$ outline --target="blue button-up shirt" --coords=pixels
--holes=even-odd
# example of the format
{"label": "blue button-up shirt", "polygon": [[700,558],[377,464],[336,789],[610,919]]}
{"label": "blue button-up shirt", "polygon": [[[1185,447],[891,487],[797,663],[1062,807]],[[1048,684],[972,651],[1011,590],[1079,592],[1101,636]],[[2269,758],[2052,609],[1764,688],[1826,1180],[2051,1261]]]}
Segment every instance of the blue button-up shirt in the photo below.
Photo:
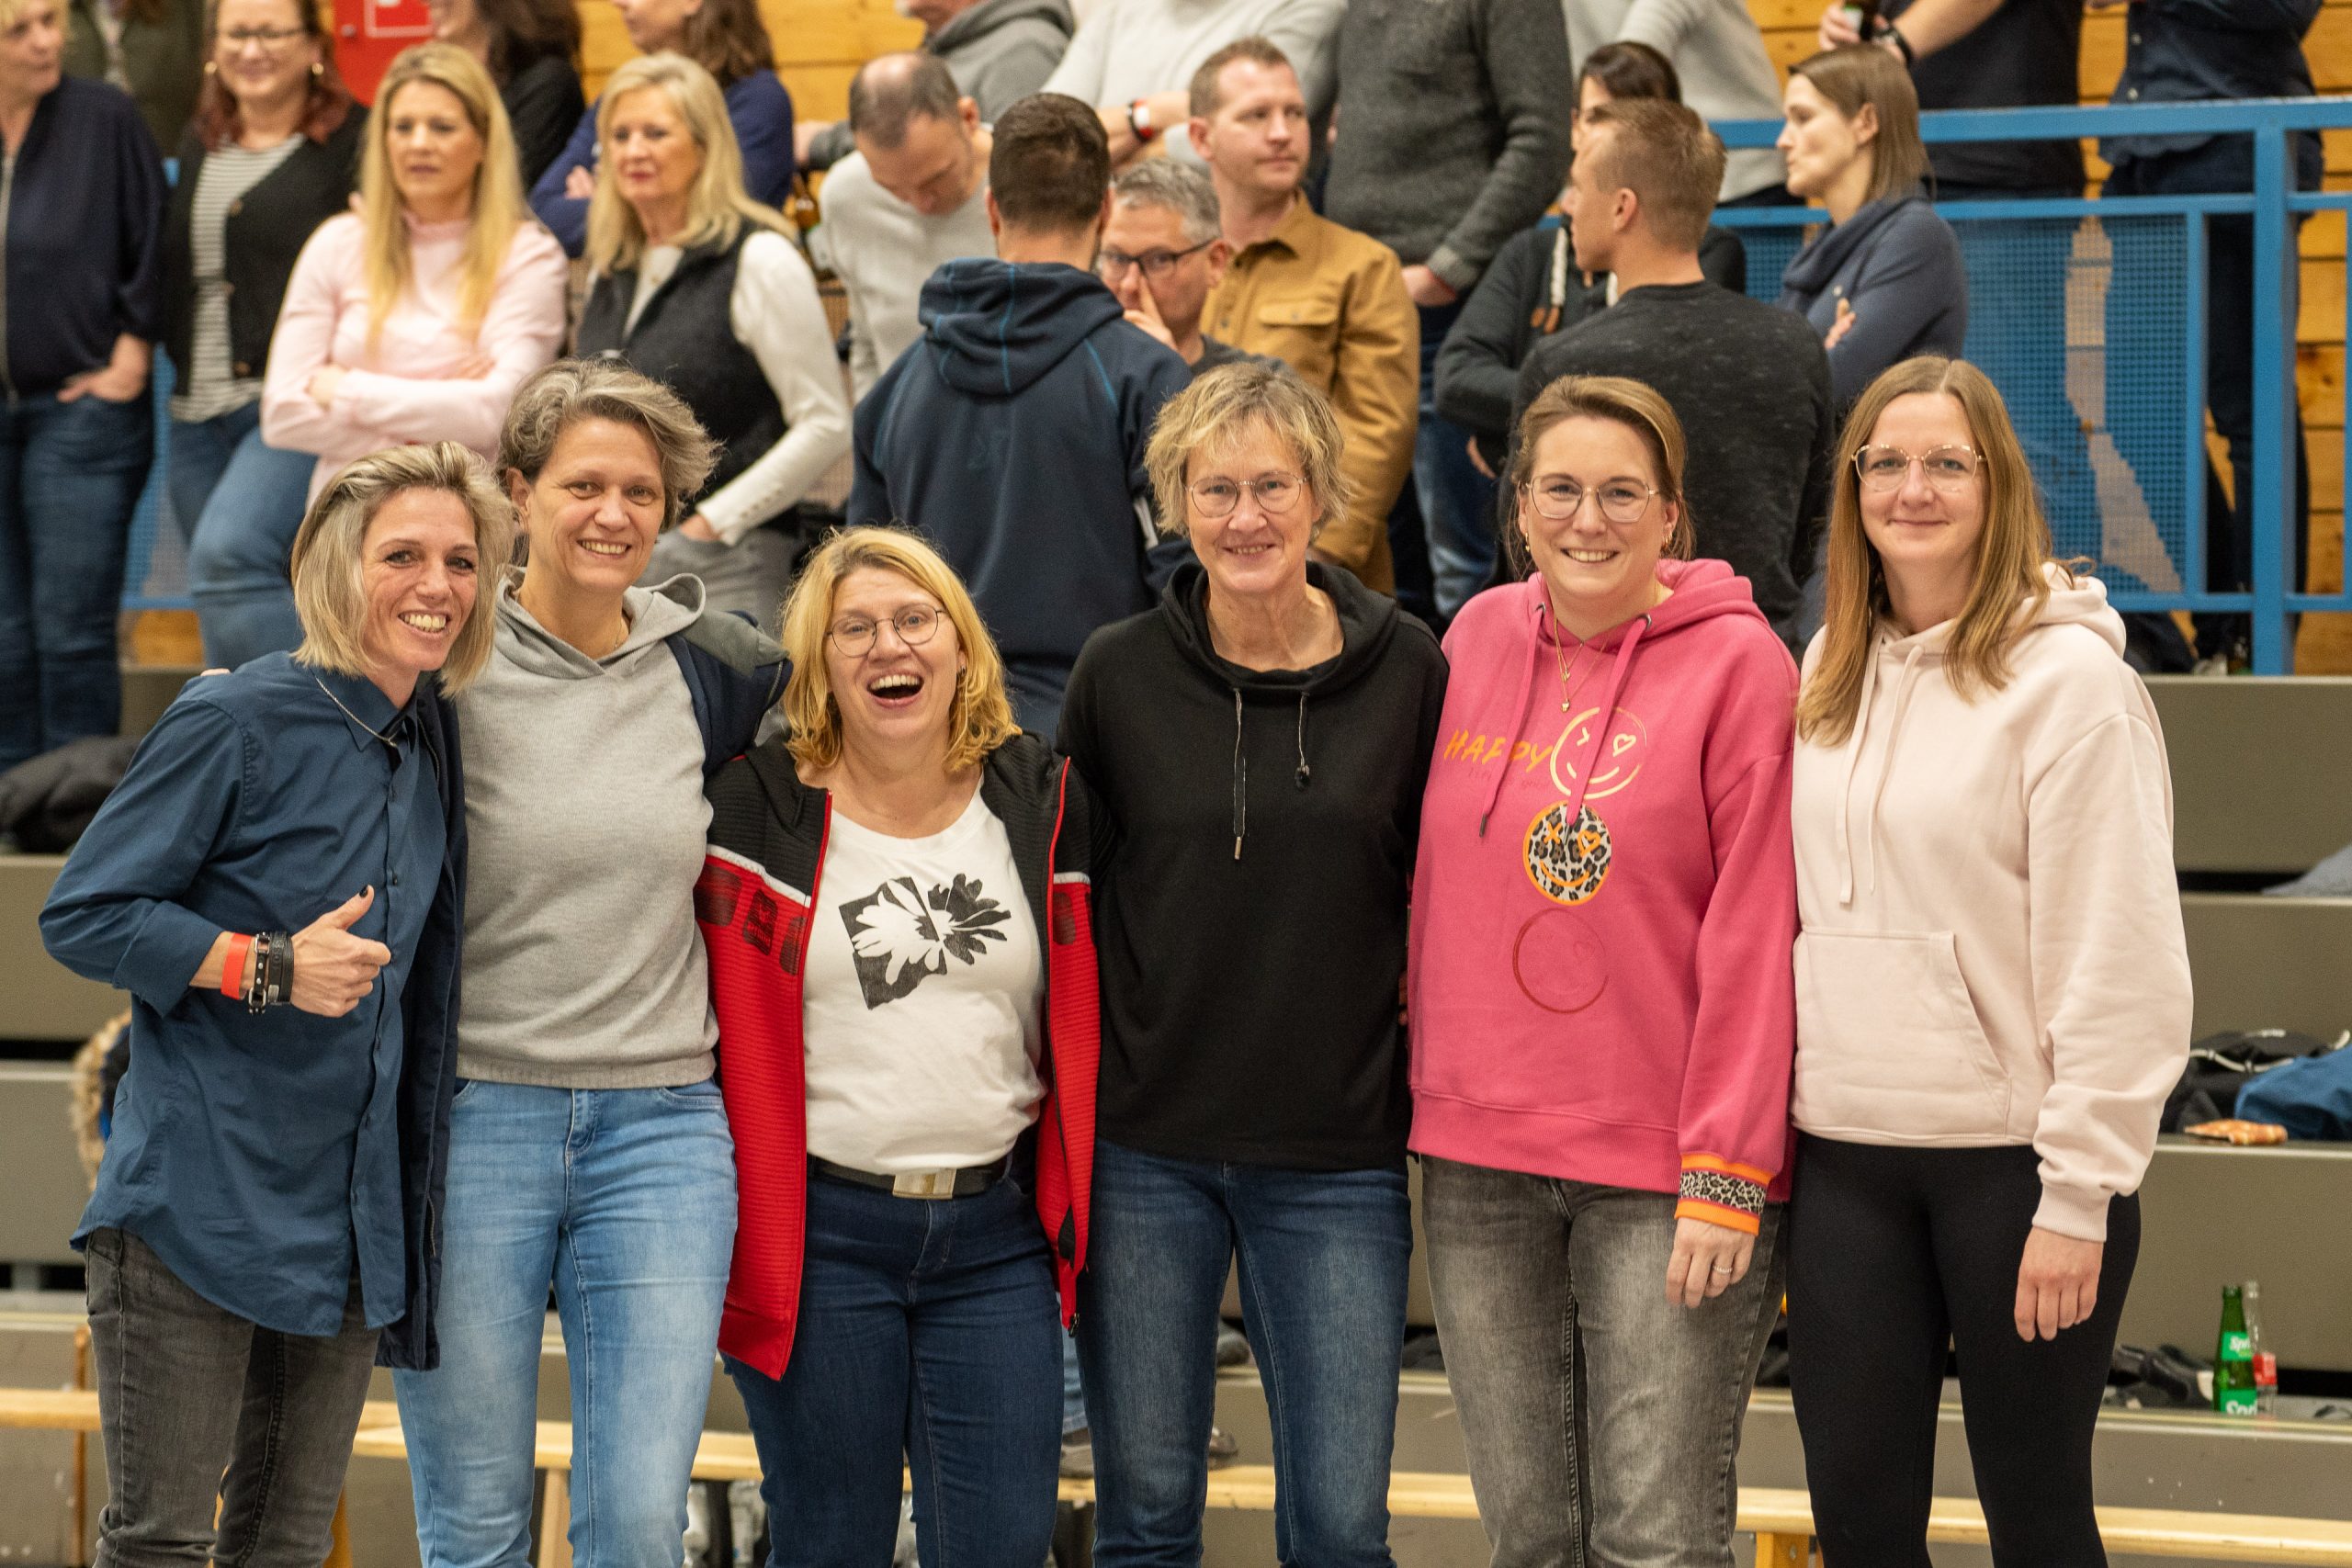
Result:
{"label": "blue button-up shirt", "polygon": [[[2202,102],[2245,98],[2307,97],[2313,96],[2313,83],[2301,43],[2322,8],[2321,0],[2134,0],[2128,9],[2126,62],[2110,101],[2117,104]],[[2100,154],[2111,164],[2205,147],[2218,139],[2203,133],[2107,137],[2100,140]],[[2321,147],[2316,133],[2293,137],[2299,186],[2316,189],[2321,173]],[[2246,136],[2227,137],[2231,163],[2243,159],[2245,188],[2251,188],[2252,152]]]}
{"label": "blue button-up shirt", "polygon": [[[390,1324],[407,1309],[399,1108],[403,1047],[401,998],[443,866],[447,835],[429,753],[411,719],[368,681],[319,671],[274,654],[228,675],[193,682],[158,723],[68,861],[41,917],[49,952],[80,974],[129,989],[133,998],[130,1053],[97,1186],[74,1240],[109,1225],[141,1237],[189,1288],[230,1312],[280,1332],[319,1337],[340,1330],[356,1270],[368,1325]],[[369,994],[346,1016],[330,1020],[282,1005],[264,1012],[188,982],[220,932],[299,931],[369,886],[376,897],[351,931],[392,951]]]}

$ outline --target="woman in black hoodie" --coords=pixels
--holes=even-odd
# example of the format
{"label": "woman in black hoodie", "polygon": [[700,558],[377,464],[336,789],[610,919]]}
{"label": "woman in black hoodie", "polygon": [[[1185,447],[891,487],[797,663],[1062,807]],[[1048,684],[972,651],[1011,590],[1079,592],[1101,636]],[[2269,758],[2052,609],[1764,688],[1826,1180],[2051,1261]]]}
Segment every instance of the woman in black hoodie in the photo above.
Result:
{"label": "woman in black hoodie", "polygon": [[1204,375],[1160,412],[1146,458],[1163,519],[1190,536],[1195,560],[1179,568],[1159,608],[1098,631],[1076,663],[1061,716],[1061,745],[1101,797],[1112,841],[1095,856],[1102,1021],[1091,1265],[1081,1280],[1079,1335],[1098,1486],[1097,1562],[1197,1556],[1218,1303],[1238,1252],[1246,1329],[1268,1383],[1277,1468],[1286,1488],[1284,1560],[1387,1561],[1385,1500],[1411,1241],[1404,1157],[1408,1102],[1397,1002],[1419,799],[1442,704],[1446,667],[1433,635],[1344,572],[1309,559],[1316,530],[1346,507],[1339,425],[1324,397],[1280,368],[1238,364]]}

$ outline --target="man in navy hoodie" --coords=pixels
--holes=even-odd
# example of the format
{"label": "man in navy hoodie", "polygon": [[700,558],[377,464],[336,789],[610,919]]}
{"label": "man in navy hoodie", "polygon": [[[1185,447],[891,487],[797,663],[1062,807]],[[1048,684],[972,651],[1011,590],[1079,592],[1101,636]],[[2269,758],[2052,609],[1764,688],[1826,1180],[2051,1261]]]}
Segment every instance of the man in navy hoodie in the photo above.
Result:
{"label": "man in navy hoodie", "polygon": [[1094,109],[1066,95],[1040,94],[1015,104],[995,122],[986,204],[999,258],[954,260],[932,274],[921,295],[924,335],[886,371],[857,407],[850,522],[911,525],[931,538],[968,585],[1004,657],[1017,716],[1023,728],[1052,737],[1070,668],[1092,630],[1148,608],[1185,548],[1182,539],[1161,541],[1143,457],[1157,412],[1190,378],[1182,358],[1134,325],[1091,268],[1110,209],[1108,145]]}

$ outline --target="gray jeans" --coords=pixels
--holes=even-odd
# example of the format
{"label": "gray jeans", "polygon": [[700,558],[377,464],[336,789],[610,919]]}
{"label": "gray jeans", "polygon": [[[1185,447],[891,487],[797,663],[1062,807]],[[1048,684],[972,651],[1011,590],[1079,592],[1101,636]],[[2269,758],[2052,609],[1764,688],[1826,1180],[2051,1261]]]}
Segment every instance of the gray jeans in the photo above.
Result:
{"label": "gray jeans", "polygon": [[1754,1261],[1743,1280],[1693,1310],[1667,1303],[1665,1282],[1676,1230],[1675,1197],[1424,1158],[1423,1214],[1435,1316],[1465,1442],[1470,1475],[1497,1568],[1729,1568],[1737,1493],[1734,1464],[1746,1404],[1781,1294],[1778,1205],[1763,1213]]}
{"label": "gray jeans", "polygon": [[107,1227],[89,1235],[85,1250],[88,1309],[108,1474],[108,1499],[99,1523],[98,1568],[316,1568],[332,1545],[332,1522],[367,1393],[379,1331],[366,1327],[355,1289],[341,1333],[324,1338],[269,1331],[215,1305],[187,1287],[142,1241]]}

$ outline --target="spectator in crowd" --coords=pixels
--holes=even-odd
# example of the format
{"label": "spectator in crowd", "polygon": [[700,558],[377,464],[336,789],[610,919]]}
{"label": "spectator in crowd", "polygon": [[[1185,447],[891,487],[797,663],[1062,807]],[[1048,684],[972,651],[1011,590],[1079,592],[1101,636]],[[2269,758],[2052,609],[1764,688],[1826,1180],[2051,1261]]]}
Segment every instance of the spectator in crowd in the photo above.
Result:
{"label": "spectator in crowd", "polygon": [[[1571,60],[1589,62],[1595,51],[1613,44],[1636,44],[1654,50],[1669,63],[1680,90],[1665,96],[1685,103],[1708,120],[1771,118],[1781,111],[1778,74],[1747,0],[1708,0],[1675,5],[1643,4],[1638,0],[1564,0]],[[1781,152],[1773,149],[1749,148],[1729,152],[1718,205],[1781,206],[1789,200]]]}
{"label": "spectator in crowd", "polygon": [[[1077,23],[1068,0],[900,0],[900,14],[921,21],[926,28],[921,50],[946,65],[957,94],[973,100],[983,121],[990,121],[1013,103],[1039,90],[1063,57]],[[854,151],[854,130],[847,121],[824,122],[803,119],[795,128],[796,158],[803,169],[826,170]]]}
{"label": "spectator in crowd", "polygon": [[569,359],[544,369],[519,390],[499,442],[499,464],[529,547],[524,569],[492,586],[496,637],[488,669],[458,703],[467,751],[465,970],[439,1247],[438,1370],[394,1372],[424,1568],[514,1561],[531,1537],[534,1434],[550,1288],[571,1370],[573,1437],[570,1544],[578,1561],[665,1568],[684,1530],[690,1472],[704,1418],[737,1213],[733,1148],[716,1081],[706,954],[693,910],[710,815],[703,782],[746,746],[783,683],[779,650],[741,618],[707,612],[695,579],[636,588],[657,532],[677,521],[709,468],[711,446],[674,393],[620,365]]}
{"label": "spectator in crowd", "polygon": [[452,439],[490,453],[518,384],[556,355],[565,329],[566,265],[561,252],[524,207],[506,117],[487,72],[464,50],[437,41],[404,50],[383,77],[363,157],[359,209],[327,220],[302,248],[271,344],[262,402],[262,433],[268,445],[318,455],[310,488],[314,496],[341,464],[389,442]]}
{"label": "spectator in crowd", "polygon": [[63,0],[66,35],[63,69],[68,75],[110,84],[132,96],[158,148],[176,147],[188,124],[209,55],[205,46],[206,0]]}
{"label": "spectator in crowd", "polygon": [[[712,779],[710,849],[695,902],[708,952],[744,1200],[721,1342],[760,1454],[763,1494],[786,1561],[887,1563],[899,1529],[902,1464],[910,1466],[917,1551],[924,1562],[1025,1565],[1046,1559],[1055,1527],[1061,1329],[1089,1254],[1098,1001],[1089,878],[1096,834],[1086,785],[1042,739],[1018,732],[996,653],[974,603],[935,551],[904,531],[860,527],[830,538],[803,571],[786,615],[787,730]],[[782,897],[791,956],[778,966],[774,918]]]}
{"label": "spectator in crowd", "polygon": [[187,571],[209,663],[232,669],[266,652],[292,650],[302,636],[286,570],[292,540],[304,515],[312,457],[267,446],[260,434],[262,378],[280,308],[301,248],[318,226],[349,208],[367,123],[334,66],[332,41],[316,8],[301,0],[218,0],[208,52],[210,64],[192,123],[178,145],[178,168],[164,230],[164,341],[175,368],[168,494],[178,525],[190,536]]}
{"label": "spectator in crowd", "polygon": [[[1474,456],[1489,472],[1505,460],[1519,368],[1536,342],[1608,307],[1618,288],[1612,274],[1590,275],[1577,266],[1567,220],[1549,217],[1507,241],[1465,301],[1439,354],[1435,368],[1435,405],[1442,417],[1472,432]],[[1587,117],[1599,105],[1630,97],[1682,101],[1675,68],[1655,48],[1636,42],[1609,42],[1593,49],[1578,70],[1578,110],[1572,139],[1580,148]],[[1740,237],[1710,222],[1698,250],[1705,278],[1737,294],[1746,291],[1746,251]]]}
{"label": "spectator in crowd", "polygon": [[559,155],[585,108],[577,65],[581,41],[579,11],[571,0],[427,0],[435,38],[465,49],[484,64],[496,83],[512,128],[524,187],[529,189]]}
{"label": "spectator in crowd", "polygon": [[2138,1188],[2190,1038],[2190,980],[2174,870],[2170,789],[2156,709],[2122,655],[2125,632],[2100,583],[2053,562],[2031,475],[1995,388],[1968,364],[1928,355],[1897,365],[1866,389],[1840,439],[1828,554],[1828,621],[1805,655],[1792,804],[1798,903],[1792,1117],[1799,1131],[1789,1267],[1791,1372],[1818,1537],[1830,1562],[1922,1562],[1948,1345],[1955,1347],[1974,1478],[2003,1565],[2104,1562],[2093,1506],[2092,1439],[2140,1235]]}
{"label": "spectator in crowd", "polygon": [[1195,72],[1191,88],[1189,137],[1210,170],[1232,263],[1207,306],[1212,332],[1242,351],[1283,361],[1329,399],[1345,434],[1340,462],[1349,480],[1347,495],[1314,542],[1317,558],[1346,568],[1367,586],[1387,593],[1396,585],[1386,520],[1411,469],[1416,412],[1419,321],[1405,288],[1396,254],[1385,244],[1317,215],[1302,190],[1313,149],[1307,102],[1287,56],[1269,39],[1249,36],[1216,51]]}
{"label": "spectator in crowd", "polygon": [[1176,350],[1195,377],[1226,364],[1261,359],[1203,333],[1201,320],[1209,295],[1225,276],[1230,253],[1221,235],[1219,206],[1212,180],[1199,166],[1163,159],[1138,164],[1113,180],[1114,203],[1095,269],[1124,307],[1129,321]]}
{"label": "spectator in crowd", "polygon": [[1815,232],[1784,270],[1779,306],[1804,315],[1821,337],[1829,359],[1836,406],[1842,411],[1891,365],[1927,352],[1957,357],[1966,337],[1968,283],[1957,240],[1923,191],[1928,157],[1919,138],[1917,103],[1908,73],[1886,52],[1859,45],[1815,54],[1792,68],[1785,94],[1785,120],[1778,143],[1788,161],[1788,190],[1826,207],[1830,224]]}
{"label": "spectator in crowd", "polygon": [[684,56],[664,53],[631,60],[610,77],[599,100],[602,144],[587,254],[594,279],[575,337],[579,355],[615,355],[677,392],[718,448],[704,491],[686,498],[689,514],[653,544],[648,570],[657,579],[689,570],[703,579],[707,606],[769,622],[780,607],[801,538],[797,503],[851,446],[850,410],[816,281],[780,214],[746,196],[723,96],[710,74]]}
{"label": "spectator in crowd", "polygon": [[[640,53],[674,52],[688,56],[711,74],[722,89],[741,156],[744,187],[752,200],[780,208],[790,193],[793,178],[793,102],[775,72],[773,45],[756,0],[614,0],[632,42]],[[580,116],[570,141],[530,189],[530,206],[571,256],[583,254],[598,143],[596,107]]]}
{"label": "spectator in crowd", "polygon": [[[2266,0],[2258,5],[2142,5],[2132,12],[2123,70],[2111,101],[2144,103],[2312,96],[2314,85],[2301,43],[2321,10],[2319,0]],[[2205,471],[2206,556],[2202,586],[2212,592],[2243,592],[2251,585],[2253,529],[2246,507],[2253,461],[2254,242],[2251,216],[2216,215],[2206,219],[2205,355],[2207,400],[2216,427],[2227,444],[2239,502],[2233,506],[2209,458]],[[2112,166],[2103,193],[2114,196],[2173,196],[2249,191],[2253,186],[2253,152],[2246,136],[2172,135],[2104,138],[2100,153]],[[2198,614],[2196,652],[2206,669],[2220,671],[2250,657],[2250,618],[2244,614]],[[2161,365],[2177,353],[2177,341],[2155,336],[2168,330],[2110,293],[2109,355],[2142,353]],[[2310,481],[2299,406],[2291,406],[2293,585],[2301,585],[2309,542]],[[2319,188],[2324,163],[2319,135],[2310,131],[2294,137],[2295,183],[2304,191]],[[2294,320],[2296,278],[2287,277],[2287,320]]]}
{"label": "spectator in crowd", "polygon": [[1422,1156],[1422,1217],[1432,1299],[1478,1506],[1501,1568],[1566,1562],[1727,1564],[1737,1494],[1733,1460],[1758,1361],[1779,1313],[1792,1013],[1788,954],[1795,926],[1788,805],[1795,669],[1742,581],[1719,560],[1692,559],[1683,428],[1664,398],[1635,380],[1577,376],[1551,383],[1525,413],[1509,472],[1514,555],[1532,574],[1475,598],[1445,638],[1452,676],[1425,801],[1412,891],[1413,1148]]}
{"label": "spectator in crowd", "polygon": [[1450,615],[1485,581],[1493,566],[1492,484],[1472,464],[1464,430],[1440,416],[1433,403],[1436,356],[1466,295],[1508,238],[1534,222],[1556,196],[1568,169],[1575,105],[1562,89],[1574,80],[1558,6],[1552,0],[1351,0],[1340,36],[1340,66],[1348,98],[1329,173],[1324,215],[1389,246],[1403,263],[1406,291],[1419,309],[1420,379],[1411,503],[1400,506],[1390,525],[1401,537],[1400,561],[1426,553],[1437,613]]}
{"label": "spectator in crowd", "polygon": [[822,186],[822,223],[817,234],[848,298],[851,377],[855,396],[863,400],[885,369],[924,333],[917,309],[924,284],[941,266],[957,259],[991,257],[996,248],[985,198],[994,137],[971,98],[958,94],[950,70],[934,56],[912,52],[883,55],[859,69],[848,90],[849,120],[857,151],[832,166]]}
{"label": "spectator in crowd", "polygon": [[466,860],[463,779],[447,702],[489,660],[492,629],[476,591],[504,569],[513,514],[480,458],[453,442],[380,452],[347,467],[309,515],[292,550],[303,644],[187,687],[159,721],[70,857],[41,915],[49,951],[81,975],[132,991],[131,1058],[95,1191],[73,1238],[83,1253],[108,1478],[97,1546],[104,1561],[297,1562],[323,1560],[378,1349],[396,1367],[432,1364],[439,1184],[432,1156],[447,1126]]}
{"label": "spectator in crowd", "polygon": [[1052,734],[1070,671],[1088,637],[1100,626],[1148,608],[1178,547],[1162,547],[1143,457],[1159,408],[1189,380],[1182,358],[1125,320],[1119,301],[1091,271],[1111,205],[1109,152],[1096,117],[1080,101],[1049,92],[1020,102],[995,125],[985,197],[999,259],[948,262],[922,288],[923,350],[900,355],[857,407],[849,522],[907,523],[922,531],[971,589],[1003,652],[1016,717],[1036,734]]}
{"label": "spectator in crowd", "polygon": [[1796,562],[1810,561],[1815,532],[1826,506],[1826,459],[1835,431],[1827,361],[1816,335],[1800,318],[1706,282],[1696,255],[1724,157],[1721,143],[1692,110],[1659,100],[1627,100],[1599,106],[1589,118],[1568,197],[1575,253],[1581,268],[1615,274],[1618,303],[1536,345],[1521,370],[1517,408],[1521,412],[1563,375],[1628,377],[1662,393],[1685,431],[1703,433],[1690,463],[1688,508],[1700,555],[1724,560],[1747,581],[1761,612],[1788,636],[1798,604]]}
{"label": "spectator in crowd", "polygon": [[1182,158],[1203,157],[1184,136],[1172,134],[1193,114],[1192,86],[1202,65],[1216,52],[1240,37],[1264,39],[1293,65],[1313,124],[1322,127],[1331,111],[1337,86],[1336,55],[1346,0],[1102,0],[1080,26],[1045,90],[1074,96],[1098,107],[1115,167],[1153,152]]}
{"label": "spectator in crowd", "polygon": [[1408,1107],[1399,999],[1414,838],[1447,677],[1435,638],[1394,603],[1310,558],[1315,532],[1344,511],[1343,430],[1325,397],[1281,367],[1235,365],[1202,377],[1166,408],[1148,457],[1161,512],[1193,546],[1158,608],[1098,632],[1080,659],[1062,716],[1062,744],[1100,800],[1114,847],[1096,867],[1104,999],[1092,1222],[1078,1325],[1098,1495],[1094,1560],[1105,1568],[1198,1560],[1220,1299],[1238,1255],[1245,1322],[1270,1400],[1285,1562],[1387,1562],[1386,1495],[1412,1237],[1404,1161]]}
{"label": "spectator in crowd", "polygon": [[116,636],[132,513],[153,459],[152,344],[160,328],[164,182],[157,149],[130,101],[106,85],[62,75],[62,0],[0,0],[0,144],[8,170],[0,193],[0,312],[5,312],[5,400],[0,413],[0,666],[11,676],[0,688],[0,772],[74,739],[115,733],[121,705]]}

